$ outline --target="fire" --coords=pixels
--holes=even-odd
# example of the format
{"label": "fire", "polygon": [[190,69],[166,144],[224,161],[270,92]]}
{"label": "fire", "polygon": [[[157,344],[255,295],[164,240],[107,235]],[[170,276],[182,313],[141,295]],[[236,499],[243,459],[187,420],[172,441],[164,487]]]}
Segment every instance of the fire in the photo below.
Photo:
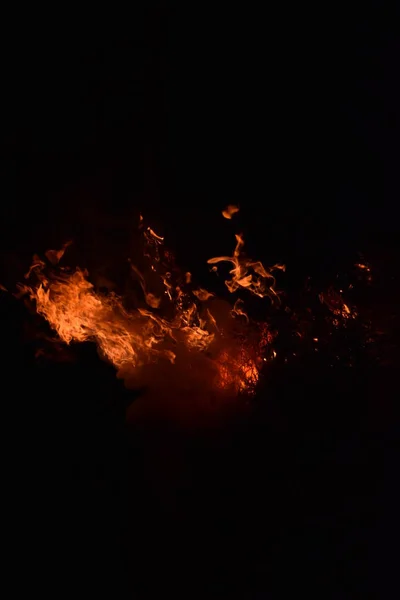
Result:
{"label": "fire", "polygon": [[[31,289],[31,297],[36,300],[37,312],[45,317],[62,341],[68,344],[73,342],[95,341],[103,355],[119,368],[127,362],[135,366],[142,363],[141,348],[151,353],[159,352],[155,347],[162,331],[162,322],[150,328],[148,319],[141,319],[141,314],[131,315],[125,310],[117,295],[104,296],[95,292],[94,287],[87,279],[87,273],[79,269],[71,273],[63,271],[49,279],[36,270],[40,283],[36,289]],[[165,353],[166,357],[173,361],[171,353]]]}
{"label": "fire", "polygon": [[262,298],[268,296],[273,303],[280,304],[280,299],[276,289],[276,280],[272,272],[278,270],[285,270],[285,266],[277,264],[267,270],[260,261],[254,261],[243,256],[242,251],[244,244],[244,240],[242,234],[236,234],[236,246],[232,256],[222,256],[209,259],[208,264],[215,265],[221,262],[230,262],[233,266],[229,273],[232,277],[224,282],[229,290],[232,294],[241,288],[245,288],[252,293]]}
{"label": "fire", "polygon": [[222,215],[227,219],[232,219],[232,216],[235,214],[239,212],[239,207],[235,205],[229,205],[222,211]]}
{"label": "fire", "polygon": [[[268,268],[261,262],[245,256],[243,234],[237,233],[233,254],[210,258],[207,262],[212,273],[222,271],[226,262],[229,266],[225,279],[226,288],[235,299],[231,302],[198,285],[189,271],[180,271],[171,252],[164,246],[164,238],[156,233],[141,216],[139,225],[141,250],[134,259],[128,259],[129,284],[121,289],[107,277],[102,277],[98,288],[86,269],[64,267],[62,262],[71,242],[67,242],[60,250],[48,250],[43,258],[35,256],[20,291],[29,297],[38,314],[44,317],[57,336],[54,348],[79,342],[94,342],[102,358],[114,365],[127,387],[167,390],[170,395],[189,394],[215,399],[215,395],[252,394],[259,384],[265,363],[298,361],[309,352],[323,354],[331,366],[338,363],[351,366],[357,356],[348,341],[357,337],[360,348],[370,347],[374,329],[369,313],[356,299],[354,286],[371,284],[371,269],[367,262],[352,263],[351,281],[348,274],[323,290],[308,276],[302,295],[298,296],[296,306],[290,306],[290,299],[286,295],[283,309],[269,312],[267,322],[254,320],[245,304],[246,294],[251,294],[258,299],[267,299],[277,308],[281,308],[283,296],[277,288],[276,272],[285,270],[285,265],[277,264]],[[238,211],[231,205],[225,209],[224,217],[229,218]],[[345,341],[338,351],[338,342]]]}
{"label": "fire", "polygon": [[[91,341],[97,344],[101,356],[112,363],[120,373],[139,372],[141,367],[161,362],[173,364],[184,361],[189,371],[206,362],[211,366],[206,373],[212,373],[212,385],[216,390],[252,393],[259,380],[261,366],[272,337],[266,326],[253,323],[244,308],[243,300],[238,298],[232,310],[206,289],[193,287],[191,273],[181,274],[172,263],[171,255],[164,247],[164,239],[149,227],[145,228],[141,217],[140,225],[144,247],[143,255],[147,261],[146,271],[130,262],[131,276],[141,289],[142,299],[130,307],[128,298],[113,292],[100,292],[90,280],[88,272],[79,268],[71,269],[59,265],[70,242],[58,251],[51,250],[46,253],[46,261],[35,256],[26,278],[29,282],[20,288],[35,302],[37,312],[45,318],[61,340],[66,343]],[[280,303],[275,280],[271,272],[285,267],[277,265],[268,270],[259,262],[247,259],[242,253],[244,242],[242,235],[236,235],[237,244],[232,257],[211,258],[208,263],[212,265],[225,261],[232,262],[231,278],[225,282],[230,292],[246,290],[261,298],[268,297],[275,303]],[[144,271],[152,272],[151,279],[145,276]],[[201,355],[202,361],[195,359]]]}

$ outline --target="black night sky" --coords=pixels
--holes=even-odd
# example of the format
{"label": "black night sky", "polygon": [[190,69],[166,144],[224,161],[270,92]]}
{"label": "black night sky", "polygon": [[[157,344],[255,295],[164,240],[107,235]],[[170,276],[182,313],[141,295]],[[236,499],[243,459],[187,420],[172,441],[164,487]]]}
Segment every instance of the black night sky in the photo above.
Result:
{"label": "black night sky", "polygon": [[237,224],[244,233],[249,254],[270,264],[278,261],[287,264],[286,287],[294,296],[308,278],[322,289],[362,256],[375,268],[376,284],[366,299],[392,335],[384,366],[360,361],[358,368],[330,371],[322,361],[304,360],[288,371],[277,368],[258,392],[251,416],[209,432],[179,432],[155,416],[146,430],[127,423],[124,412],[135,399],[90,343],[75,348],[73,362],[37,361],[34,331],[39,321],[12,294],[1,291],[4,537],[6,559],[13,589],[56,598],[81,591],[86,597],[157,598],[162,594],[185,598],[272,598],[317,592],[320,598],[387,598],[395,595],[395,511],[398,507],[395,403],[399,291],[398,273],[399,121],[399,14],[378,3],[360,8],[286,6],[222,8],[201,5],[179,8],[157,1],[128,15],[9,15],[3,20],[2,53],[0,283],[11,291],[27,269],[33,256],[73,238],[77,254],[85,262],[126,260],[139,212],[164,236],[181,265],[201,277],[208,257],[231,252],[235,229],[220,216],[227,203],[241,206]]}

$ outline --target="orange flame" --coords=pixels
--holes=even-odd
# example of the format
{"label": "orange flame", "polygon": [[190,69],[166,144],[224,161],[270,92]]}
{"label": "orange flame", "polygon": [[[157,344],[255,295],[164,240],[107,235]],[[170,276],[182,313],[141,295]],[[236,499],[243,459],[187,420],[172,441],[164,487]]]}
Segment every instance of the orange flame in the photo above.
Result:
{"label": "orange flame", "polygon": [[235,205],[229,205],[222,211],[222,215],[227,219],[232,219],[232,216],[235,214],[239,212],[239,207]]}
{"label": "orange flame", "polygon": [[[128,310],[122,297],[114,293],[100,293],[88,279],[88,272],[80,269],[71,270],[58,264],[70,242],[59,251],[50,250],[45,254],[50,265],[36,256],[26,278],[36,277],[35,283],[20,287],[35,301],[37,312],[44,316],[63,342],[67,344],[73,342],[94,341],[103,356],[121,371],[164,360],[174,364],[177,354],[188,353],[188,368],[193,368],[192,357],[201,352],[213,365],[214,378],[212,385],[219,390],[232,390],[236,392],[252,392],[259,379],[259,371],[266,348],[272,339],[266,327],[255,328],[250,335],[243,335],[244,326],[251,332],[251,321],[243,307],[243,301],[238,300],[231,312],[226,309],[222,319],[217,317],[218,307],[211,304],[217,300],[213,294],[202,288],[192,289],[190,272],[180,277],[175,268],[168,271],[170,256],[163,248],[163,239],[149,227],[143,230],[145,247],[144,254],[150,261],[150,268],[158,277],[165,293],[154,293],[142,272],[130,262],[132,274],[141,287],[147,308],[140,306]],[[228,261],[233,262],[232,279],[225,283],[231,292],[244,288],[261,297],[269,296],[274,303],[279,300],[271,270],[285,267],[276,265],[268,272],[261,263],[248,260],[240,256],[244,238],[238,235],[234,256],[209,259],[210,264]],[[161,316],[166,302],[169,318]]]}
{"label": "orange flame", "polygon": [[241,288],[245,288],[252,293],[262,298],[268,296],[273,303],[280,304],[280,299],[276,289],[276,281],[271,272],[275,270],[285,270],[285,266],[277,264],[267,270],[260,261],[253,261],[243,256],[241,251],[244,245],[244,240],[242,235],[236,233],[236,246],[232,257],[226,256],[217,257],[209,259],[208,263],[214,265],[221,262],[229,262],[233,264],[233,269],[229,272],[232,278],[225,281],[228,290],[232,293]]}

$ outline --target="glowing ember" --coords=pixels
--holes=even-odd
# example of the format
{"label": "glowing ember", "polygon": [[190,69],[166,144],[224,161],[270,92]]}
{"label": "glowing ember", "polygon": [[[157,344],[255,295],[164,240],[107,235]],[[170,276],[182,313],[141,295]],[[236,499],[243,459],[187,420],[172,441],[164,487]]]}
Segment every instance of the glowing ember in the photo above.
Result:
{"label": "glowing ember", "polygon": [[[341,293],[337,292],[331,287],[327,292],[323,292],[319,294],[320,301],[328,307],[332,314],[341,319],[341,322],[344,326],[348,319],[353,319],[357,317],[357,313],[355,309],[351,309],[343,300]],[[339,323],[338,318],[333,324],[338,325]]]}
{"label": "glowing ember", "polygon": [[370,272],[370,267],[369,267],[365,264],[360,263],[356,263],[355,265],[358,269],[368,271],[366,272]]}
{"label": "glowing ember", "polygon": [[230,356],[227,352],[222,352],[217,361],[219,371],[219,375],[216,381],[217,386],[222,389],[233,388],[237,391],[245,391],[255,387],[259,378],[259,371],[253,360],[243,352],[235,357]]}

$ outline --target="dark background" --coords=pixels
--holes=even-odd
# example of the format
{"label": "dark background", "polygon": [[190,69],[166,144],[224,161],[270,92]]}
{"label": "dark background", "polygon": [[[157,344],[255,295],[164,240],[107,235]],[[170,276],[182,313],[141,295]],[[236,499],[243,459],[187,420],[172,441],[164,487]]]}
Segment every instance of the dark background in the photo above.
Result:
{"label": "dark background", "polygon": [[[238,203],[241,209],[238,225],[245,233],[250,255],[266,260],[288,264],[288,286],[300,285],[308,275],[324,285],[362,252],[379,271],[379,288],[373,296],[375,313],[395,311],[398,298],[398,200],[399,66],[398,14],[378,4],[360,9],[269,8],[264,15],[248,8],[195,7],[180,9],[158,3],[129,15],[7,16],[2,37],[1,202],[1,283],[11,289],[29,264],[32,255],[73,238],[83,261],[125,259],[140,211],[163,234],[183,267],[201,273],[207,258],[231,250],[236,229],[219,215],[226,203]],[[2,294],[4,389],[4,512],[5,544],[16,582],[57,595],[68,586],[85,585],[86,593],[154,597],[160,592],[188,597],[269,597],[294,585],[299,593],[316,589],[327,598],[387,597],[394,560],[396,461],[394,456],[396,367],[327,372],[324,365],[302,364],[289,373],[277,371],[259,395],[253,417],[209,435],[175,434],[171,425],[140,432],[125,425],[125,407],[133,400],[90,346],[75,350],[77,359],[72,365],[45,363],[39,367],[33,357],[35,344],[26,342],[26,328],[39,326],[21,304]]]}

